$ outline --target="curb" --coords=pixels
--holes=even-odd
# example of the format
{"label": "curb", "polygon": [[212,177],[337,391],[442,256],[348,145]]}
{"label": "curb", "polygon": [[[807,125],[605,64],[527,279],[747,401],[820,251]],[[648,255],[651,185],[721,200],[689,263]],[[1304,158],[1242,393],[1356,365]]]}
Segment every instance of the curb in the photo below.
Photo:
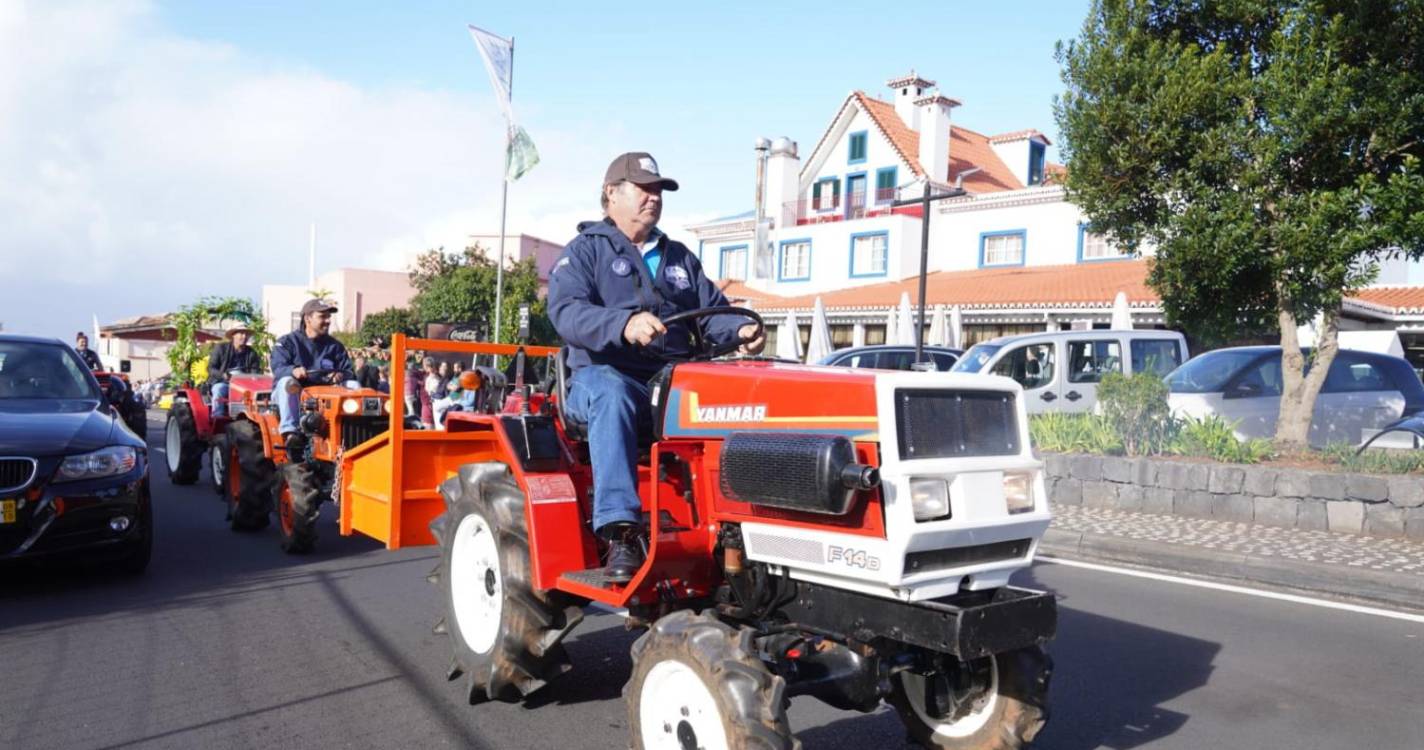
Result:
{"label": "curb", "polygon": [[1109,535],[1049,528],[1040,543],[1038,553],[1099,562],[1117,562],[1151,568],[1172,574],[1258,584],[1363,601],[1392,608],[1424,611],[1424,577],[1390,573],[1350,566],[1332,565],[1275,557],[1241,554]]}

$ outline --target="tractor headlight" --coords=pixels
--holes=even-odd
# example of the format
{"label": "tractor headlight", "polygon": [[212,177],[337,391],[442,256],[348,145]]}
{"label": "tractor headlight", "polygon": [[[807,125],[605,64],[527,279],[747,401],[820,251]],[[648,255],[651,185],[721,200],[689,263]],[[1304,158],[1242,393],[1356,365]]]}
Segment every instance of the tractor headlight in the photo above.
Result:
{"label": "tractor headlight", "polygon": [[61,464],[53,482],[65,482],[92,479],[126,474],[134,468],[137,458],[137,452],[134,448],[125,446],[113,446],[90,453],[67,457]]}
{"label": "tractor headlight", "polygon": [[1005,473],[1003,479],[1003,488],[1007,511],[1010,515],[1031,512],[1034,508],[1032,475],[1027,473]]}
{"label": "tractor headlight", "polygon": [[950,513],[948,482],[941,478],[911,478],[910,483],[910,494],[915,521],[926,521],[948,517]]}
{"label": "tractor headlight", "polygon": [[386,399],[382,401],[382,409],[383,413],[388,414],[391,412],[391,399]]}
{"label": "tractor headlight", "polygon": [[354,415],[360,412],[361,408],[360,402],[358,399],[351,398],[347,399],[344,399],[341,406],[343,413],[347,415]]}

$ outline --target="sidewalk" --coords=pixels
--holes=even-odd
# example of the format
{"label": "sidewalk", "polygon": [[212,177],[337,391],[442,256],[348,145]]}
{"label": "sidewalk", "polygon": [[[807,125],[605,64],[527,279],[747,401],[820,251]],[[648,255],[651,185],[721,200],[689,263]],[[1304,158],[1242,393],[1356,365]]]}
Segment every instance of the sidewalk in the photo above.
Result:
{"label": "sidewalk", "polygon": [[1364,600],[1389,607],[1424,611],[1424,542],[1305,530],[1070,505],[1053,505],[1054,519],[1040,546],[1040,554],[1125,563],[1190,575],[1229,579],[1320,594]]}

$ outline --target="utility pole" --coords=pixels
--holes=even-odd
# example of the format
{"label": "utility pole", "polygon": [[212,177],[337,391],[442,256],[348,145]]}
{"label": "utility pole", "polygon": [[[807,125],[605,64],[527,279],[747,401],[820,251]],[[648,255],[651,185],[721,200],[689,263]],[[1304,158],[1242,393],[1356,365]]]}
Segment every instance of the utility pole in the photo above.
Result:
{"label": "utility pole", "polygon": [[897,200],[892,203],[892,207],[920,206],[922,210],[922,237],[918,286],[918,320],[915,333],[915,364],[923,362],[923,346],[927,285],[927,269],[929,245],[930,208],[932,202],[963,196],[967,192],[957,185],[944,193],[932,194],[930,181],[926,179],[923,183],[923,192],[921,197],[917,198]]}

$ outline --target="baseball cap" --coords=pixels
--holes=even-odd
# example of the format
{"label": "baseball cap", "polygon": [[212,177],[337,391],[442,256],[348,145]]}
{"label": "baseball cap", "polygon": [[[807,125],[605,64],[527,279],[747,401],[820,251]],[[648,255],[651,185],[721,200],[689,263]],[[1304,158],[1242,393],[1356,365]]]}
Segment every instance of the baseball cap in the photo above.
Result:
{"label": "baseball cap", "polygon": [[301,314],[303,317],[314,312],[336,312],[338,309],[336,305],[329,300],[319,299],[310,299],[304,303],[301,309]]}
{"label": "baseball cap", "polygon": [[672,191],[678,190],[678,184],[675,180],[661,176],[656,162],[651,155],[645,152],[629,152],[616,157],[608,168],[604,181],[604,185],[627,181],[642,186],[658,184],[663,190]]}

